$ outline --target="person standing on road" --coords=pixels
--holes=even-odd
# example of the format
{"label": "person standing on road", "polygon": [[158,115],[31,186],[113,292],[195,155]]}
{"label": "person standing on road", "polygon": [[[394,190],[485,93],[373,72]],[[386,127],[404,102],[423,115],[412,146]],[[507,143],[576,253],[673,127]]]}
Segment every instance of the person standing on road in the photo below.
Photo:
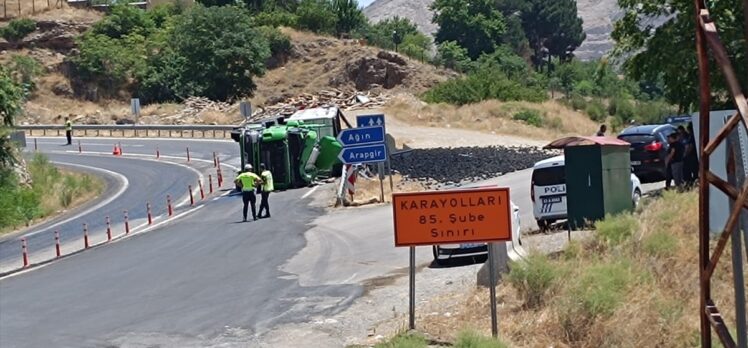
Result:
{"label": "person standing on road", "polygon": [[698,179],[698,168],[699,166],[698,161],[698,157],[694,134],[693,130],[693,126],[690,122],[687,127],[688,134],[688,138],[687,145],[684,156],[684,163],[685,179],[686,183],[689,187],[693,186]]}
{"label": "person standing on road", "polygon": [[67,145],[72,145],[72,132],[73,130],[72,121],[70,121],[69,117],[65,117],[65,121],[64,125],[66,134],[67,142],[66,146]]}
{"label": "person standing on road", "polygon": [[601,137],[605,136],[605,132],[607,131],[607,126],[604,124],[602,124],[599,129],[597,133],[596,132],[596,136]]}
{"label": "person standing on road", "polygon": [[[262,181],[261,190],[261,201],[258,214],[259,218],[269,218],[271,217],[269,209],[269,205],[268,200],[270,193],[274,190],[274,186],[273,179],[271,171],[267,170],[265,164],[260,164],[261,173],[260,176]],[[266,213],[263,217],[263,209]]]}
{"label": "person standing on road", "polygon": [[254,192],[256,185],[260,184],[262,181],[259,176],[252,172],[252,166],[248,163],[244,168],[244,172],[238,175],[235,180],[236,184],[241,187],[242,192],[243,210],[243,222],[247,222],[248,204],[251,204],[251,208],[253,221],[257,221],[256,208],[256,197]]}
{"label": "person standing on road", "polygon": [[683,184],[683,161],[684,147],[677,132],[668,135],[668,141],[670,145],[666,159],[666,164],[670,169],[670,174],[674,182],[674,184],[677,189],[681,189]]}

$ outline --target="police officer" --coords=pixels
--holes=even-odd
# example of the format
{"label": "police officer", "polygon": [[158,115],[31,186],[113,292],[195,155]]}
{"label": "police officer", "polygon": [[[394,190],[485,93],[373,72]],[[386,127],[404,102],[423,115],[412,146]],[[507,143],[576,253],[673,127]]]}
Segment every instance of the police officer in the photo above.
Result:
{"label": "police officer", "polygon": [[[269,194],[274,190],[273,179],[271,171],[267,170],[265,164],[260,164],[261,173],[260,176],[262,181],[261,190],[261,201],[259,211],[259,218],[270,218],[269,206],[268,201]],[[263,209],[264,209],[266,213],[263,217]]]}
{"label": "police officer", "polygon": [[243,206],[243,221],[247,222],[248,204],[251,203],[251,208],[253,220],[256,221],[257,219],[255,204],[256,202],[256,198],[254,190],[256,186],[262,182],[259,176],[252,172],[252,166],[248,163],[244,168],[244,172],[238,175],[235,180],[236,185],[241,185]]}
{"label": "police officer", "polygon": [[72,123],[69,118],[70,117],[65,117],[65,125],[64,123],[66,133],[67,143],[66,145],[72,145]]}

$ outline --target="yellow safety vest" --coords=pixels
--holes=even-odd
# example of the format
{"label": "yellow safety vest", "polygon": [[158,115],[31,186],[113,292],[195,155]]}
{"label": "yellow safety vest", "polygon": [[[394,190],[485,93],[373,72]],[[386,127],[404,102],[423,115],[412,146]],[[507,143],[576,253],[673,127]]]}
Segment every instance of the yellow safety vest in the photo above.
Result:
{"label": "yellow safety vest", "polygon": [[242,185],[242,191],[253,191],[255,186],[255,181],[261,178],[254,173],[250,172],[245,172],[237,176],[237,179],[241,181]]}
{"label": "yellow safety vest", "polygon": [[263,192],[271,192],[275,189],[274,188],[272,173],[268,170],[266,170],[261,173],[261,175],[263,182],[262,188]]}
{"label": "yellow safety vest", "polygon": [[68,121],[65,122],[65,130],[67,131],[71,131],[72,129],[72,122],[68,120]]}

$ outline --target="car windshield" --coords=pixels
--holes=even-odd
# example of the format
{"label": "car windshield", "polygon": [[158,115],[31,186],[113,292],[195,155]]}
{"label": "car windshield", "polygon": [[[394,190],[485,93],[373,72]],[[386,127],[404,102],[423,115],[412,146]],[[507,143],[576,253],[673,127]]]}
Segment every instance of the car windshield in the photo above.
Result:
{"label": "car windshield", "polygon": [[564,166],[555,166],[546,168],[536,169],[533,171],[532,178],[534,185],[539,186],[557,185],[565,183],[565,173]]}
{"label": "car windshield", "polygon": [[619,136],[619,139],[623,140],[632,144],[643,143],[649,143],[655,140],[655,137],[651,135],[645,134],[634,134],[630,135],[623,135]]}

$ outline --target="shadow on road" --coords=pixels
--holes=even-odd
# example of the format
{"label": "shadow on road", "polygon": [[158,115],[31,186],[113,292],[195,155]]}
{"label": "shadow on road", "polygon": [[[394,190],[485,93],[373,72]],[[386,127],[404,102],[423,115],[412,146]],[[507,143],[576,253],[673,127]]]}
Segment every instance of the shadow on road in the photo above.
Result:
{"label": "shadow on road", "polygon": [[437,263],[435,260],[430,263],[428,267],[433,269],[450,268],[460,267],[472,265],[486,262],[488,256],[476,256],[474,257],[458,257],[448,260],[441,261],[441,264]]}

